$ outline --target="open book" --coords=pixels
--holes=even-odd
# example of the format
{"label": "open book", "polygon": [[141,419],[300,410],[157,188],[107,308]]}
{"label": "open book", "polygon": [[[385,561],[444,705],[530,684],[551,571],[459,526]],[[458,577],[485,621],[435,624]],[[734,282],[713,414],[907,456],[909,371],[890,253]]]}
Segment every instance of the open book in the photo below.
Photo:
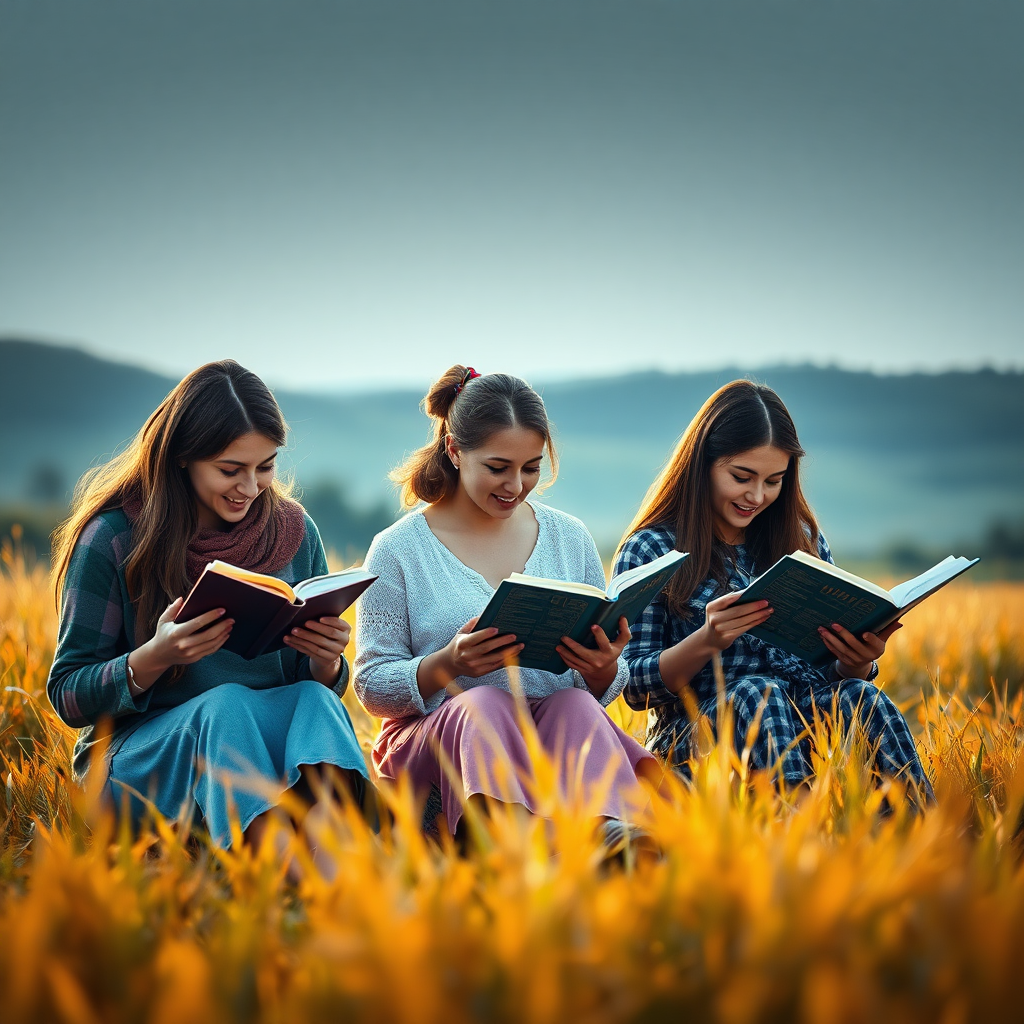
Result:
{"label": "open book", "polygon": [[176,617],[175,622],[183,622],[216,608],[226,608],[226,616],[236,620],[230,636],[222,649],[231,651],[247,659],[284,648],[283,639],[290,629],[322,616],[339,616],[378,577],[361,568],[351,568],[311,578],[292,586],[275,577],[243,569],[216,559],[206,566]]}
{"label": "open book", "polygon": [[907,611],[977,563],[980,559],[949,556],[919,575],[887,591],[875,584],[807,553],[798,552],[785,556],[742,591],[741,603],[767,599],[774,610],[767,622],[749,631],[752,635],[798,656],[820,669],[834,660],[818,633],[818,627],[839,623],[858,637],[865,632],[876,633],[902,616]]}
{"label": "open book", "polygon": [[554,580],[514,573],[500,584],[479,618],[476,629],[497,627],[501,633],[513,633],[525,646],[516,659],[521,667],[541,669],[557,673],[565,672],[568,668],[555,649],[565,635],[591,648],[596,645],[591,629],[592,624],[600,626],[612,641],[617,637],[619,620],[623,615],[631,625],[688,557],[687,553],[672,551],[648,563],[628,570],[613,577],[606,590],[583,583]]}

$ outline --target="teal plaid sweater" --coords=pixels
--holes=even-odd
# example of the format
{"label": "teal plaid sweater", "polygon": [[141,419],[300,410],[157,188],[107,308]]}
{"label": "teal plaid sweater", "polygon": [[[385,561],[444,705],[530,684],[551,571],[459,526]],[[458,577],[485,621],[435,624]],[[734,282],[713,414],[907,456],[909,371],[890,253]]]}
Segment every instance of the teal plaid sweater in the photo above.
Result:
{"label": "teal plaid sweater", "polygon": [[[76,778],[83,778],[89,765],[99,723],[112,721],[113,731],[109,756],[114,755],[125,737],[144,720],[223,683],[235,683],[259,689],[274,687],[312,678],[308,658],[288,648],[248,661],[228,651],[219,651],[188,667],[180,679],[172,683],[165,675],[142,696],[132,696],[127,683],[127,656],[136,646],[134,608],[128,596],[124,566],[131,549],[131,525],[122,510],[102,512],[85,526],[72,555],[62,596],[57,648],[46,689],[56,713],[66,724],[80,730],[75,746],[73,767]],[[307,515],[303,540],[293,560],[275,575],[291,584],[328,571],[323,545],[314,523]],[[341,696],[348,683],[348,664],[343,662],[342,673],[334,689]]]}

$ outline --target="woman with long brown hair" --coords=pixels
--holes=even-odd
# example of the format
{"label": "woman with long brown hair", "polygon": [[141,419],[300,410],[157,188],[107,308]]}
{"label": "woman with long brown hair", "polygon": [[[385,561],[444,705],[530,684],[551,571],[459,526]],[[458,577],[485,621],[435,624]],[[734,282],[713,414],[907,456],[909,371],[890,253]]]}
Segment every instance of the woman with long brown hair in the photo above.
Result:
{"label": "woman with long brown hair", "polygon": [[736,380],[715,392],[692,420],[627,531],[615,561],[616,573],[648,562],[673,549],[691,552],[682,568],[636,622],[624,653],[631,674],[623,695],[632,709],[649,711],[648,746],[685,772],[692,749],[694,708],[715,723],[719,700],[711,662],[720,655],[738,746],[755,730],[751,767],[776,773],[786,787],[798,786],[811,776],[809,741],[805,725],[815,712],[839,713],[848,729],[857,723],[866,731],[878,775],[899,776],[920,796],[931,792],[906,721],[891,700],[870,681],[878,675],[877,662],[898,622],[877,634],[854,635],[841,626],[823,623],[819,633],[835,660],[826,672],[748,633],[773,613],[766,601],[737,604],[738,592],[785,554],[801,550],[832,562],[832,556],[800,485],[800,460],[804,453],[788,410],[773,389],[745,380]]}
{"label": "woman with long brown hair", "polygon": [[[53,571],[61,618],[57,650],[46,689],[59,717],[78,731],[73,770],[79,779],[90,769],[102,722],[112,723],[104,767],[115,805],[128,798],[134,814],[142,812],[137,794],[150,799],[164,816],[200,818],[217,844],[230,844],[232,803],[246,837],[259,838],[277,794],[296,785],[319,811],[309,822],[322,820],[333,774],[361,795],[368,773],[341,697],[349,679],[344,654],[351,628],[339,618],[315,619],[292,631],[286,649],[247,661],[222,648],[234,625],[221,608],[181,623],[175,621],[187,593],[209,561],[219,559],[293,583],[328,571],[323,546],[313,522],[275,480],[275,457],[286,439],[286,427],[273,395],[256,375],[230,360],[200,366],[172,390],[121,455],[82,478],[69,517],[54,536]],[[242,779],[231,789],[229,776],[254,778],[251,786]]]}
{"label": "woman with long brown hair", "polygon": [[[593,538],[578,519],[529,498],[539,481],[545,456],[554,471],[554,448],[544,402],[524,380],[502,373],[481,375],[457,364],[431,386],[423,405],[433,421],[433,438],[393,474],[409,513],[374,539],[364,565],[380,578],[359,600],[355,689],[366,709],[384,721],[372,753],[378,773],[391,781],[408,774],[419,793],[439,790],[447,827],[456,834],[466,803],[495,800],[543,813],[535,790],[523,719],[516,707],[507,666],[521,648],[514,635],[476,628],[477,618],[502,580],[513,572],[605,586],[604,572]],[[657,764],[642,746],[616,726],[603,709],[621,692],[627,673],[619,654],[630,633],[623,618],[616,638],[596,628],[594,648],[564,638],[558,650],[566,666],[561,673],[523,667],[517,675],[538,738],[553,759],[561,791],[603,820],[604,838],[615,843],[623,838],[622,819],[629,819],[638,804],[637,771]]]}

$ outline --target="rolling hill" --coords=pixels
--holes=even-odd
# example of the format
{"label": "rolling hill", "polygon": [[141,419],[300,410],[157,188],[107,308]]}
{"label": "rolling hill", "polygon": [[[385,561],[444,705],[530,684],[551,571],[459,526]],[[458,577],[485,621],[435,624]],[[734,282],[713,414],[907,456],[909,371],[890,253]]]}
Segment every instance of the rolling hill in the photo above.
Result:
{"label": "rolling hill", "polygon": [[[944,546],[976,535],[993,518],[1020,519],[1024,499],[1024,373],[989,370],[884,376],[807,366],[759,368],[750,375],[773,386],[792,409],[807,455],[807,491],[837,551],[861,555],[897,538]],[[41,487],[65,495],[83,470],[123,446],[175,382],[139,368],[102,360],[76,349],[5,338],[0,341],[0,504],[43,498]],[[563,468],[544,499],[583,518],[605,551],[613,547],[650,482],[694,412],[716,387],[746,373],[740,367],[693,374],[638,373],[615,378],[538,384],[555,424]],[[429,425],[419,409],[420,394],[406,391],[348,394],[303,393],[276,391],[293,433],[285,463],[306,489],[334,481],[354,505],[395,504],[386,472],[424,439]]]}

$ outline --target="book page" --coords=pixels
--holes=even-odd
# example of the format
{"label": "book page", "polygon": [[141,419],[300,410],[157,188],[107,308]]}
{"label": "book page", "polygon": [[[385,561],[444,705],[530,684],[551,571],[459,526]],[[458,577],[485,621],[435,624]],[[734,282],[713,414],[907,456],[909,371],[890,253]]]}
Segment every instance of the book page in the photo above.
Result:
{"label": "book page", "polygon": [[641,580],[660,572],[664,569],[687,558],[689,554],[673,550],[654,559],[650,562],[624,571],[614,576],[610,582],[608,589],[608,596],[614,601],[623,591]]}
{"label": "book page", "polygon": [[950,555],[926,571],[892,589],[893,598],[898,607],[902,608],[914,602],[970,567],[973,562],[963,557],[955,557]]}
{"label": "book page", "polygon": [[294,603],[296,598],[295,592],[289,584],[275,577],[247,570],[219,560],[215,560],[207,565],[206,571],[215,573],[234,578],[264,590],[286,597],[289,601]]}
{"label": "book page", "polygon": [[371,578],[375,575],[360,567],[350,567],[350,568],[310,578],[295,585],[294,592],[300,599],[307,600],[320,595],[342,588],[350,584]]}
{"label": "book page", "polygon": [[508,583],[521,584],[548,589],[597,597],[603,599],[607,599],[607,593],[601,588],[581,582],[548,579],[513,572],[507,579]]}

